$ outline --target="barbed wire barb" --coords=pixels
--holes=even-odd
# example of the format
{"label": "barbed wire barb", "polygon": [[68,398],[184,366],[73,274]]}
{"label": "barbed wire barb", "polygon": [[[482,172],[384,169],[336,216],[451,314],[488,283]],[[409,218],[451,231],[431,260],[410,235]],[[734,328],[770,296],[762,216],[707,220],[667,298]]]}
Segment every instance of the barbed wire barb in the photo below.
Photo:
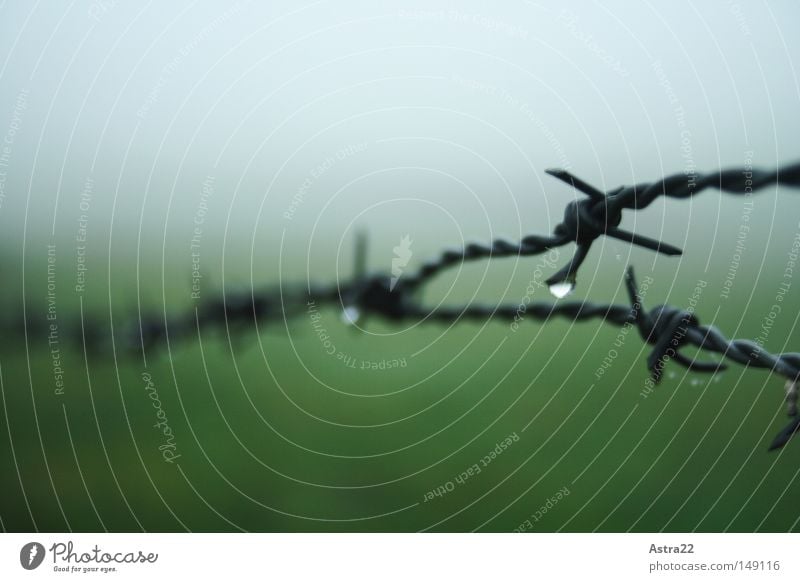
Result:
{"label": "barbed wire barb", "polygon": [[577,273],[587,256],[593,242],[601,236],[608,236],[670,256],[682,255],[682,249],[635,232],[619,229],[623,210],[643,210],[661,196],[679,199],[689,198],[707,189],[714,188],[726,193],[744,195],[775,184],[800,189],[800,162],[772,170],[744,169],[728,169],[706,174],[674,174],[655,182],[619,187],[604,193],[565,170],[549,168],[546,172],[584,194],[586,198],[573,200],[566,205],[562,222],[555,226],[552,236],[528,235],[516,244],[500,238],[489,244],[470,243],[462,249],[445,251],[439,258],[424,264],[410,280],[410,286],[418,286],[447,268],[457,265],[464,261],[473,261],[478,259],[537,255],[573,242],[578,246],[569,263],[546,281],[550,286],[566,282],[572,289],[576,285]]}

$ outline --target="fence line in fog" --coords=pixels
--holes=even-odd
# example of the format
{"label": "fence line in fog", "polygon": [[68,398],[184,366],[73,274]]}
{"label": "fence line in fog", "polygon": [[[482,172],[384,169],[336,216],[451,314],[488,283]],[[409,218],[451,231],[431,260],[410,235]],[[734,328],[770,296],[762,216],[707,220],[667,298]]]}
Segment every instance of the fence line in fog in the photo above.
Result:
{"label": "fence line in fog", "polygon": [[[800,353],[772,354],[763,349],[763,342],[728,338],[718,328],[701,324],[692,306],[685,308],[662,304],[646,311],[631,267],[624,278],[631,305],[596,304],[586,301],[535,302],[521,305],[484,305],[473,303],[464,306],[427,308],[419,299],[419,290],[443,270],[466,261],[542,254],[572,242],[578,246],[570,262],[546,281],[555,297],[563,298],[575,288],[577,273],[594,241],[605,235],[667,255],[682,255],[681,249],[647,236],[621,229],[622,210],[643,210],[661,196],[684,199],[710,189],[747,196],[770,185],[800,188],[800,162],[773,170],[731,169],[705,175],[681,173],[653,182],[618,188],[604,193],[564,170],[546,171],[586,196],[567,203],[563,220],[550,236],[530,235],[515,243],[498,239],[488,244],[470,243],[459,249],[448,250],[407,276],[366,272],[366,240],[362,233],[356,241],[355,273],[350,280],[326,285],[314,284],[283,285],[258,291],[227,293],[182,315],[140,315],[124,329],[122,349],[138,351],[145,359],[149,351],[171,341],[196,337],[202,328],[215,327],[231,332],[251,327],[259,331],[266,325],[327,306],[339,308],[346,323],[374,316],[393,322],[457,322],[471,320],[506,320],[517,327],[525,317],[545,322],[555,317],[577,322],[595,319],[637,331],[644,342],[652,346],[646,362],[650,374],[645,389],[651,392],[661,379],[665,367],[670,361],[696,372],[714,373],[726,367],[722,362],[700,361],[681,352],[687,344],[749,368],[767,369],[786,378],[786,402],[790,422],[775,438],[769,450],[781,448],[800,428],[797,405],[800,376]],[[101,325],[82,316],[78,339],[87,351],[108,347]],[[35,322],[26,321],[21,324],[26,329]],[[110,345],[117,349],[113,333]]]}

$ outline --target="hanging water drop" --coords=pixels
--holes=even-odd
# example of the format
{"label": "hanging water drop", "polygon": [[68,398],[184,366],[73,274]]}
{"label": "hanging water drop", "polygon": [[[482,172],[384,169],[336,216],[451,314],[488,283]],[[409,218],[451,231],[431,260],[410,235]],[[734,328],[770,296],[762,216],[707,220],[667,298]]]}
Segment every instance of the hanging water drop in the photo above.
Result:
{"label": "hanging water drop", "polygon": [[360,312],[357,307],[353,306],[348,306],[343,309],[341,315],[341,319],[344,324],[349,325],[355,325],[360,317]]}
{"label": "hanging water drop", "polygon": [[576,284],[574,278],[569,278],[562,281],[554,283],[549,285],[549,291],[555,298],[561,299],[569,295],[574,291]]}

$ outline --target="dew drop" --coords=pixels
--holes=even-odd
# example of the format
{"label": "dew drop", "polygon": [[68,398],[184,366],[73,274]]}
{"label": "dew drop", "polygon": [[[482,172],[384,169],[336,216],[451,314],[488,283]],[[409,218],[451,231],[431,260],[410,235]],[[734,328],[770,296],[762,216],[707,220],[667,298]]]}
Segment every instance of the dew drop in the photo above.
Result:
{"label": "dew drop", "polygon": [[549,290],[552,295],[557,298],[561,299],[567,296],[573,292],[575,288],[575,281],[567,279],[563,281],[557,282],[549,285]]}
{"label": "dew drop", "polygon": [[355,325],[360,317],[360,313],[357,307],[353,306],[348,306],[343,309],[341,315],[341,319],[344,324],[349,325]]}

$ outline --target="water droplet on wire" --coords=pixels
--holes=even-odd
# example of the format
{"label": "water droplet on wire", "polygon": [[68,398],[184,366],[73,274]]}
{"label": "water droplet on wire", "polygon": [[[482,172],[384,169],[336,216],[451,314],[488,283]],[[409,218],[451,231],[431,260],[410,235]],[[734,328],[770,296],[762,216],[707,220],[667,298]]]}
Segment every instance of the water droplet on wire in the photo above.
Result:
{"label": "water droplet on wire", "polygon": [[575,281],[569,279],[549,285],[549,290],[552,295],[557,298],[561,299],[569,295],[574,291],[575,287]]}
{"label": "water droplet on wire", "polygon": [[344,324],[349,325],[355,325],[360,317],[360,312],[357,307],[353,306],[348,306],[343,309],[341,315],[341,319]]}

